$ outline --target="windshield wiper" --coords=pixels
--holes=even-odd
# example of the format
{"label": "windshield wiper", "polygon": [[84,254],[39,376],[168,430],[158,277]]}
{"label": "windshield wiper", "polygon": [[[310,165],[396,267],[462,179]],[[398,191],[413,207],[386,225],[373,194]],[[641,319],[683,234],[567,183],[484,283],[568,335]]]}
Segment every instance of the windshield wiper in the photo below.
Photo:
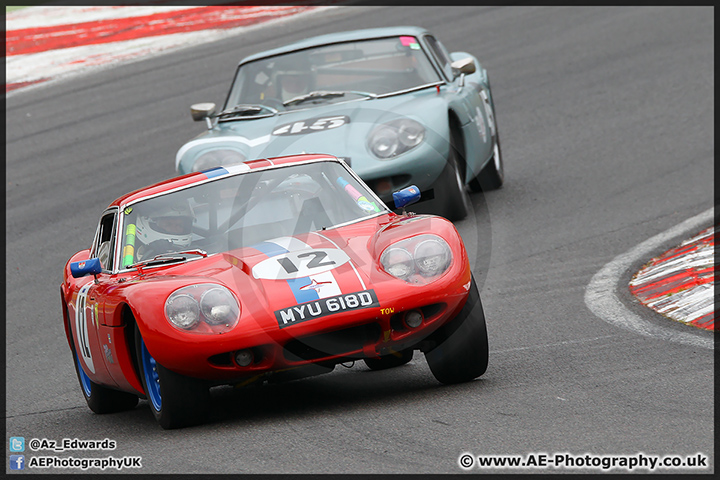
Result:
{"label": "windshield wiper", "polygon": [[190,250],[175,252],[169,252],[157,255],[152,258],[135,263],[125,267],[126,268],[137,268],[142,271],[142,267],[170,263],[187,260],[188,255],[202,256],[204,258],[208,256],[206,251],[199,249]]}
{"label": "windshield wiper", "polygon": [[224,110],[216,115],[217,118],[224,119],[232,117],[249,116],[255,116],[261,114],[261,112],[269,112],[264,115],[274,115],[278,113],[278,110],[269,106],[265,105],[240,104],[228,109]]}
{"label": "windshield wiper", "polygon": [[346,92],[338,91],[314,91],[307,94],[295,97],[291,99],[284,102],[283,103],[284,106],[288,106],[302,103],[311,100],[333,98],[340,97],[344,96]]}

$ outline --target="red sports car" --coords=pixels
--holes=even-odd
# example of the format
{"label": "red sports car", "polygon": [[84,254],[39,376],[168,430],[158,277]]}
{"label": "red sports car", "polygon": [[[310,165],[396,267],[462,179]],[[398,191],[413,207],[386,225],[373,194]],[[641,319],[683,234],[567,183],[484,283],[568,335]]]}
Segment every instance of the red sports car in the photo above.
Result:
{"label": "red sports car", "polygon": [[[128,194],[116,200],[102,213],[91,248],[76,253],[66,264],[61,291],[65,329],[83,394],[92,412],[103,413],[134,408],[144,397],[162,428],[176,428],[204,421],[211,387],[298,378],[332,371],[336,364],[362,359],[371,370],[383,369],[408,363],[416,349],[423,351],[433,375],[442,383],[466,382],[485,373],[488,359],[488,343],[483,310],[462,239],[452,223],[439,216],[392,213],[343,161],[329,155],[299,155],[254,161],[185,175]],[[419,190],[409,187],[395,194],[396,209],[418,200]]]}

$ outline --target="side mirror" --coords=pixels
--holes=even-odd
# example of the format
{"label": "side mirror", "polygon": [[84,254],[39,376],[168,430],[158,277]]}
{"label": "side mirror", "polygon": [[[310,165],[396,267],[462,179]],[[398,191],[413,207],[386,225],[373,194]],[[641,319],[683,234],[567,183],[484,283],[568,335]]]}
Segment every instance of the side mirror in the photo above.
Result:
{"label": "side mirror", "polygon": [[74,278],[80,278],[89,275],[96,275],[102,272],[102,266],[99,258],[92,258],[84,261],[72,262],[70,266],[71,273]]}
{"label": "side mirror", "polygon": [[419,188],[414,185],[412,185],[397,192],[393,192],[392,196],[396,208],[403,208],[408,205],[415,203],[420,200],[420,196],[421,196]]}
{"label": "side mirror", "polygon": [[206,118],[214,114],[216,106],[214,103],[200,103],[191,105],[191,114],[194,121],[201,121]]}
{"label": "side mirror", "polygon": [[476,67],[475,63],[471,57],[468,57],[452,62],[451,66],[453,70],[456,74],[471,74],[476,72]]}

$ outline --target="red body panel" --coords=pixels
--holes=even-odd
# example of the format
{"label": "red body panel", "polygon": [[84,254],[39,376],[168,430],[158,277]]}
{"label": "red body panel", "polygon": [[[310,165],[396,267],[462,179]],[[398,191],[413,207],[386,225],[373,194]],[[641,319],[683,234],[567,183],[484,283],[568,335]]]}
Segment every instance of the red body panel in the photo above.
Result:
{"label": "red body panel", "polygon": [[[321,279],[299,286],[302,291],[315,290],[319,300],[298,302],[298,287],[283,279],[256,278],[254,268],[270,257],[259,248],[247,247],[191,260],[184,263],[153,267],[116,274],[99,274],[96,281],[92,277],[72,278],[69,269],[70,262],[88,259],[89,250],[81,251],[68,261],[61,290],[68,308],[70,335],[76,349],[88,346],[93,366],[81,356],[84,370],[94,382],[134,393],[143,392],[135,363],[135,345],[131,342],[134,326],[123,313],[125,308],[131,311],[150,354],[162,365],[181,374],[221,383],[231,383],[261,374],[319,362],[335,363],[343,358],[375,357],[416,344],[458,313],[466,300],[471,281],[471,270],[462,240],[451,222],[436,216],[399,216],[391,213],[342,227],[306,234],[288,241],[302,243],[316,251],[333,253],[337,248],[350,258],[327,271]],[[197,334],[175,328],[165,317],[164,308],[167,297],[178,288],[199,283],[216,283],[226,286],[236,295],[241,307],[240,320],[234,328],[223,334]],[[450,246],[453,258],[450,268],[436,280],[426,285],[413,285],[391,276],[380,267],[378,258],[386,247],[400,240],[427,233],[442,237]],[[362,336],[351,329],[344,338],[348,345],[326,355],[306,352],[296,339],[310,337],[357,327]],[[363,302],[374,292],[377,302],[368,307],[314,316],[320,309],[326,287],[343,295],[341,302]],[[121,206],[128,200],[198,181],[199,174],[191,174],[127,195],[112,204]],[[424,324],[414,329],[404,327],[400,318],[405,311],[423,308]],[[245,368],[235,365],[231,352],[251,347],[257,356],[256,362]],[[82,319],[76,316],[78,301],[84,302],[86,334],[82,333]],[[268,159],[248,163],[251,167],[268,165]],[[80,293],[84,285],[88,292]]]}

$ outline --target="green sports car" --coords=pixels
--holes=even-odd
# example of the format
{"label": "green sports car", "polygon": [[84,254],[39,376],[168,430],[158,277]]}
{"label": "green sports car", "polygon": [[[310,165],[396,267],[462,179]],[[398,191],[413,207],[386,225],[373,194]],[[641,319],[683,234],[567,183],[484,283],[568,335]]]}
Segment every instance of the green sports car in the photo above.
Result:
{"label": "green sports car", "polygon": [[318,36],[247,57],[240,62],[223,108],[218,112],[214,103],[200,103],[191,106],[192,119],[205,122],[207,130],[182,146],[176,154],[176,169],[179,174],[242,163],[248,160],[300,153],[327,153],[342,159],[391,207],[393,192],[413,184],[420,188],[425,203],[417,206],[416,210],[442,215],[452,220],[464,219],[468,210],[468,192],[499,188],[504,182],[502,155],[488,73],[474,56],[463,52],[450,53],[428,30],[410,26],[367,29]]}

